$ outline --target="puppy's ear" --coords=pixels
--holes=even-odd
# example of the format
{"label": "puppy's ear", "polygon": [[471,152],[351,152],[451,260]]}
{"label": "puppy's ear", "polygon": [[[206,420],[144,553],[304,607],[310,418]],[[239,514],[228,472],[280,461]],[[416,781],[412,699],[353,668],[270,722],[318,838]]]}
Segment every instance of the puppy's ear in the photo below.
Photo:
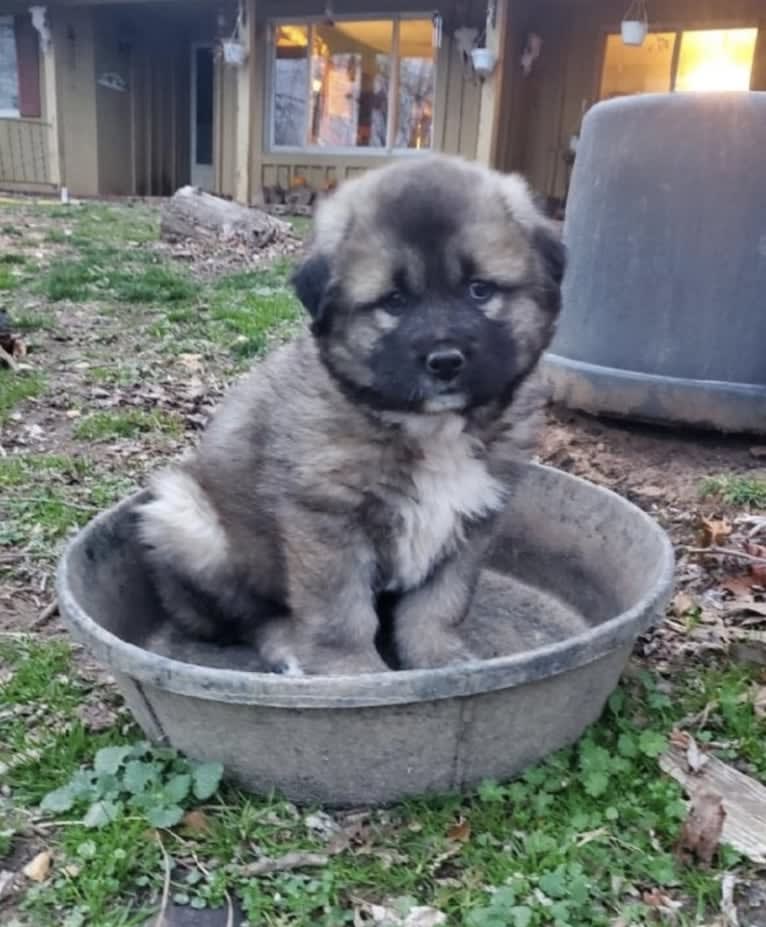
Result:
{"label": "puppy's ear", "polygon": [[316,253],[306,258],[293,274],[291,280],[297,296],[308,312],[312,319],[312,328],[317,331],[322,322],[324,313],[327,306],[327,298],[331,276],[331,268],[329,259],[324,255]]}
{"label": "puppy's ear", "polygon": [[544,226],[539,226],[534,230],[532,241],[542,260],[546,273],[557,286],[561,286],[566,268],[567,260],[566,248],[560,237],[551,229]]}

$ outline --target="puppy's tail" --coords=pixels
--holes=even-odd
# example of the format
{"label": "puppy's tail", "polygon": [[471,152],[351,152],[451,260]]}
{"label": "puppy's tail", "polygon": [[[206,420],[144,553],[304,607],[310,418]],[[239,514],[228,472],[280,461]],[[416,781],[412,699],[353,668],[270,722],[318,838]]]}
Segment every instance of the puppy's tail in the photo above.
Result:
{"label": "puppy's tail", "polygon": [[189,576],[196,576],[202,579],[214,577],[226,568],[230,554],[230,542],[210,498],[191,473],[178,466],[158,472],[150,482],[151,499],[139,507],[137,512],[139,537],[150,550],[150,558],[158,568],[163,566]]}

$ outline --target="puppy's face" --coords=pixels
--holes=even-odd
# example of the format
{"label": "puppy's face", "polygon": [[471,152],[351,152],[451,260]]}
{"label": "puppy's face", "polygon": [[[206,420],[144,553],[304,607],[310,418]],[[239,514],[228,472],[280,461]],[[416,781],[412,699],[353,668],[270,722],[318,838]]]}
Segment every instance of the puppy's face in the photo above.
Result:
{"label": "puppy's face", "polygon": [[563,248],[544,217],[537,210],[523,181],[455,159],[435,157],[413,162],[400,162],[346,184],[318,210],[313,247],[294,278],[297,293],[310,313],[323,360],[336,379],[358,398],[381,410],[428,413],[468,410],[494,401],[509,402],[516,386],[533,368],[550,339],[560,304],[560,285],[564,267]]}

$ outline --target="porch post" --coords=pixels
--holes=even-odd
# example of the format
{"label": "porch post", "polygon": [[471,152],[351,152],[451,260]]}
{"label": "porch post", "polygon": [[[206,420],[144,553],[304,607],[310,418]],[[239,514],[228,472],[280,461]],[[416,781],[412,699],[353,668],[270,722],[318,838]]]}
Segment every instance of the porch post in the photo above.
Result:
{"label": "porch post", "polygon": [[47,136],[49,182],[58,189],[61,184],[61,165],[59,135],[57,84],[55,49],[48,8],[43,7],[31,7],[33,26],[37,29],[43,80],[42,91],[45,120],[49,126]]}
{"label": "porch post", "polygon": [[498,151],[499,127],[503,82],[511,77],[506,72],[506,49],[508,44],[509,0],[489,0],[486,28],[486,47],[496,54],[496,65],[491,75],[483,81],[480,100],[480,111],[476,155],[476,160],[480,163],[493,167],[497,165]]}
{"label": "porch post", "polygon": [[236,96],[236,135],[234,192],[236,201],[249,206],[251,193],[250,184],[250,165],[252,126],[253,82],[255,77],[256,63],[254,59],[256,46],[255,39],[256,0],[240,0],[241,32],[241,39],[245,47],[246,59],[244,65],[237,69]]}

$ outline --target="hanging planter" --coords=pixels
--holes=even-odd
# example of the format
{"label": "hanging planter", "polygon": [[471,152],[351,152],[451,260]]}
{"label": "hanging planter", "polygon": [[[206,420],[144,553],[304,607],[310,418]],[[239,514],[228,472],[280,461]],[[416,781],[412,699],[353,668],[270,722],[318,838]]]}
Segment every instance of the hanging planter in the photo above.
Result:
{"label": "hanging planter", "polygon": [[471,52],[472,65],[475,72],[481,79],[487,78],[494,70],[496,63],[496,56],[493,50],[485,47],[474,47]]}
{"label": "hanging planter", "polygon": [[633,0],[625,15],[621,24],[621,31],[623,43],[630,46],[641,46],[645,40],[649,30],[646,0]]}
{"label": "hanging planter", "polygon": [[246,51],[242,42],[238,39],[223,39],[222,43],[223,61],[227,64],[240,67],[245,63],[246,57]]}

